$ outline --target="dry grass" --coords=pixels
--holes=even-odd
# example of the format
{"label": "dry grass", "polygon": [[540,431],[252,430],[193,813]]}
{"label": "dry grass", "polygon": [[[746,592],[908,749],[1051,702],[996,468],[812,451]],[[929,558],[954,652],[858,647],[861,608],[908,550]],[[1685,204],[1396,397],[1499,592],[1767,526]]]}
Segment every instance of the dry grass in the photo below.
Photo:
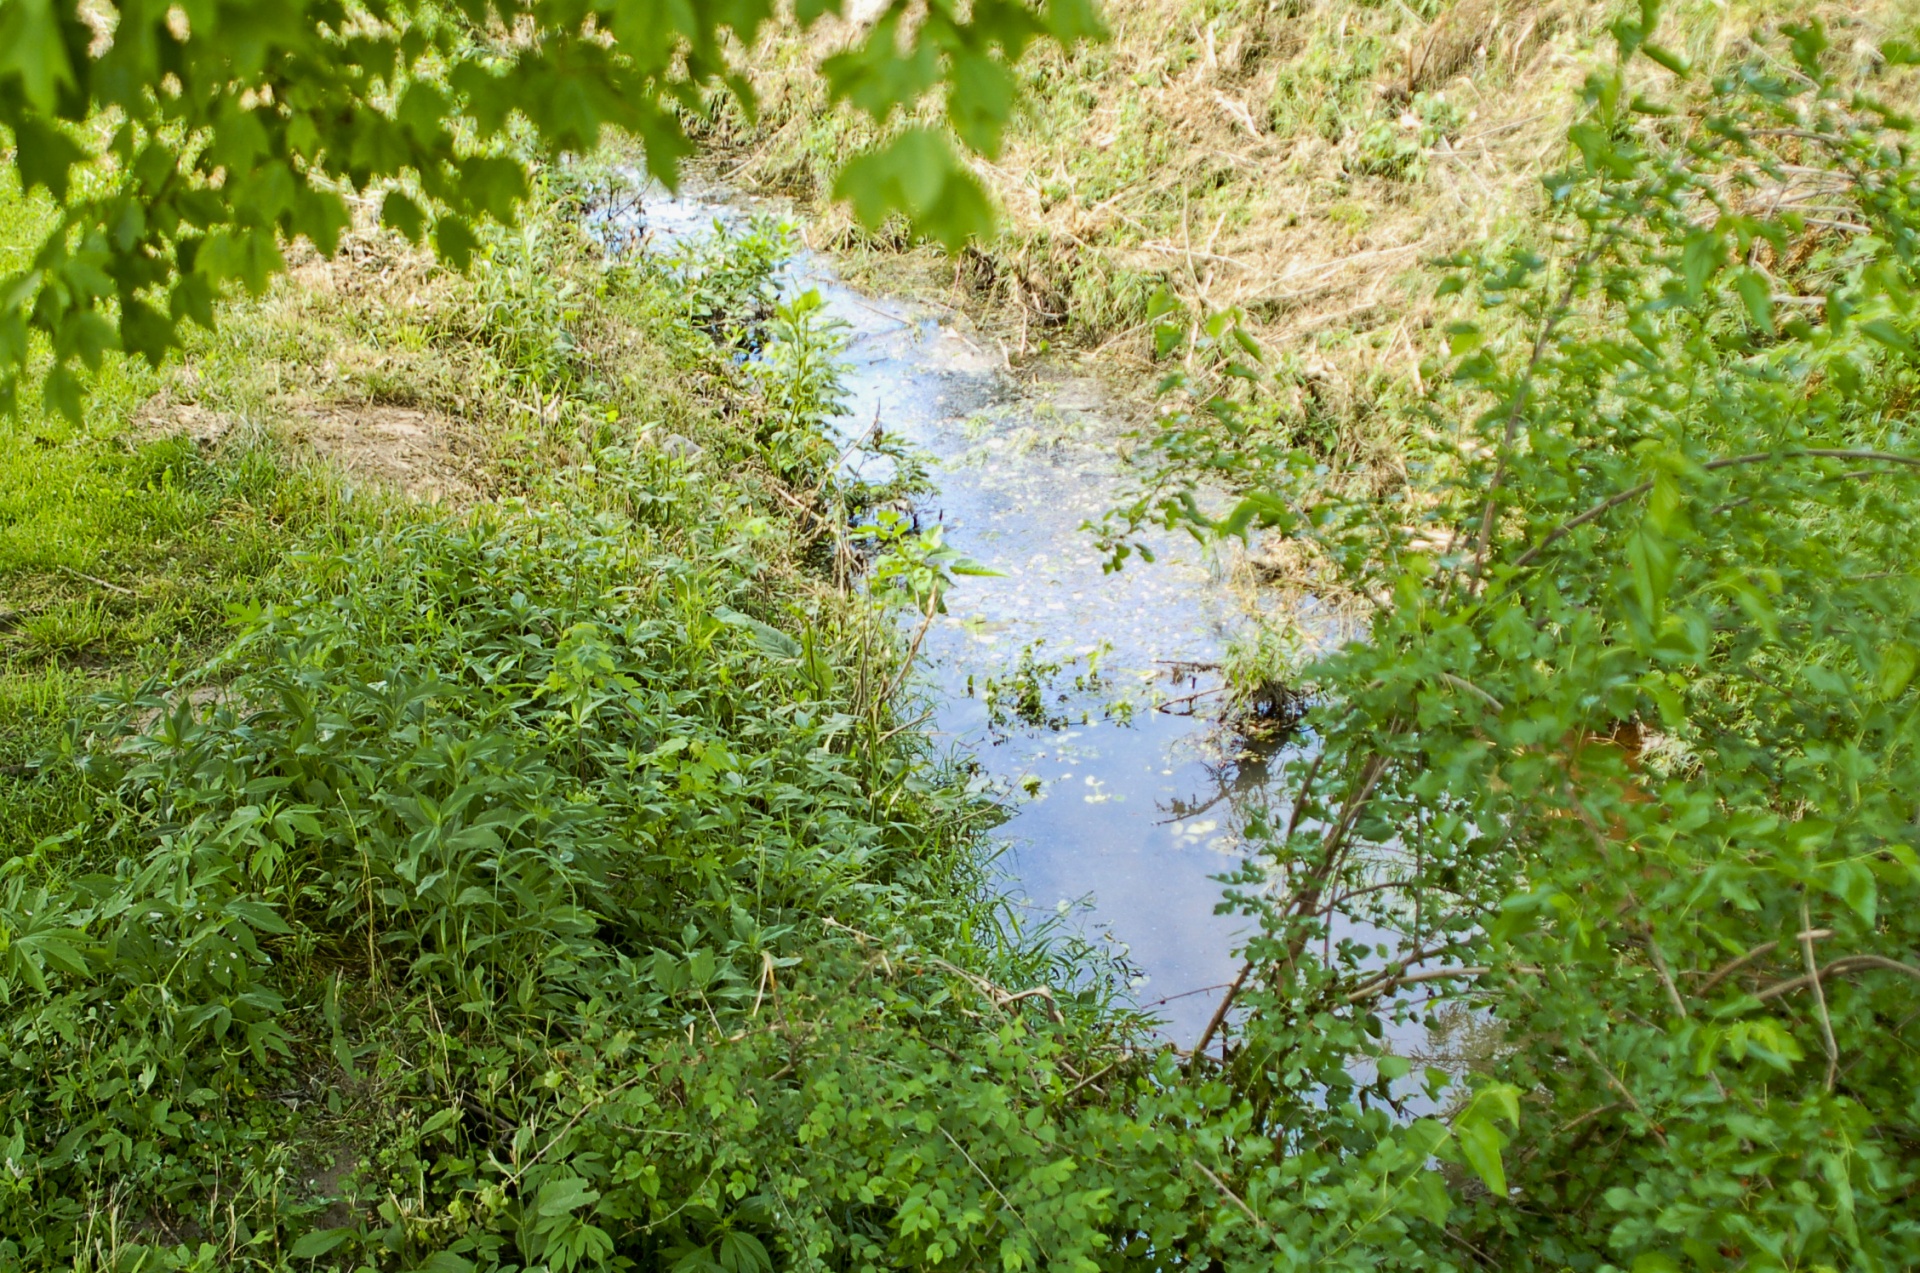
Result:
{"label": "dry grass", "polygon": [[[578,456],[587,420],[576,390],[607,361],[591,339],[600,334],[578,296],[592,288],[571,276],[578,252],[518,244],[511,234],[501,236],[497,252],[465,277],[436,262],[430,252],[374,225],[371,207],[364,207],[335,257],[325,259],[302,244],[266,296],[234,304],[215,333],[199,335],[133,419],[137,437],[184,435],[205,449],[264,434],[287,448],[289,456],[316,460],[351,484],[374,485],[426,501],[465,504],[516,490],[530,474]],[[551,219],[538,218],[538,233],[551,230]]]}
{"label": "dry grass", "polygon": [[[297,456],[315,457],[351,483],[371,483],[425,502],[462,505],[474,502],[486,478],[477,459],[473,430],[443,412],[350,401],[313,403],[279,402],[270,431]],[[173,402],[170,391],[163,391],[144,405],[134,422],[136,438],[184,436],[203,450],[215,449],[249,421],[190,402]]]}
{"label": "dry grass", "polygon": [[[1420,362],[1435,351],[1432,261],[1469,247],[1536,232],[1541,176],[1566,157],[1565,131],[1587,70],[1612,52],[1604,29],[1619,7],[1586,0],[1426,0],[1205,0],[1170,9],[1165,0],[1109,0],[1111,43],[1032,59],[1025,72],[1033,102],[997,162],[976,165],[1006,216],[998,241],[953,263],[922,253],[907,271],[995,325],[1017,355],[1066,341],[1143,370],[1151,355],[1144,302],[1163,286],[1198,313],[1238,308],[1275,357],[1296,421],[1334,421],[1327,445],[1391,481],[1401,447],[1384,408],[1428,393]],[[820,229],[839,246],[890,251],[903,243],[861,233],[820,198],[835,163],[873,130],[844,108],[828,109],[807,67],[823,48],[847,37],[845,26],[777,44],[757,60],[766,107],[756,128],[731,127],[730,178],[816,201]],[[1913,0],[1845,6],[1789,0],[1712,4],[1670,6],[1662,37],[1700,65],[1724,64],[1783,23],[1820,11],[1838,44],[1865,67],[1878,41],[1913,24]]]}

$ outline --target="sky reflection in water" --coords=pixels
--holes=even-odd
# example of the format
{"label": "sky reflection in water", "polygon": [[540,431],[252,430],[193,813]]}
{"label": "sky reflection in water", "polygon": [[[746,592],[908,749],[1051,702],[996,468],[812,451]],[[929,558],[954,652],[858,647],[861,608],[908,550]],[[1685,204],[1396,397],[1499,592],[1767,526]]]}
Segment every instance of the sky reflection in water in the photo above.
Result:
{"label": "sky reflection in water", "polygon": [[[1124,430],[1101,411],[1102,395],[1091,381],[1017,384],[1000,354],[925,308],[855,293],[817,258],[805,253],[792,266],[789,288],[819,290],[828,313],[848,325],[846,437],[857,435],[872,421],[926,453],[937,490],[920,515],[945,524],[947,542],[1002,576],[964,579],[925,641],[918,685],[928,697],[937,742],[977,757],[983,781],[1013,806],[1001,828],[1008,891],[1037,921],[1062,911],[1089,936],[1110,935],[1138,972],[1135,999],[1163,1013],[1174,1040],[1192,1041],[1238,966],[1232,949],[1246,919],[1214,913],[1223,891],[1214,877],[1239,865],[1243,821],[1270,796],[1263,763],[1220,754],[1225,738],[1204,719],[1151,710],[1149,698],[1191,692],[1168,682],[1170,662],[1215,660],[1241,617],[1222,580],[1190,537],[1163,534],[1156,544],[1157,562],[1108,575],[1085,524],[1118,503],[1126,485],[1118,450]],[[1100,649],[1105,689],[1049,706],[1072,721],[1064,728],[991,723],[980,690],[990,677],[1008,677],[1028,647],[1036,659],[1066,663]],[[715,218],[741,215],[725,204],[659,196],[646,201],[647,232],[655,243],[707,231]],[[1102,696],[1136,701],[1130,724],[1103,718]],[[1071,665],[1057,680],[1067,690],[1084,665]]]}

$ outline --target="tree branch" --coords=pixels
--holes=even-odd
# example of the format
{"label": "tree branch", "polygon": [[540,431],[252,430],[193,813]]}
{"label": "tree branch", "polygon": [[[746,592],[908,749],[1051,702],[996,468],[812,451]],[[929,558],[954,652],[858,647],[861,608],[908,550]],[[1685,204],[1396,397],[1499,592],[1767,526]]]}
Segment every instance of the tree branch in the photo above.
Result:
{"label": "tree branch", "polygon": [[1859,969],[1875,968],[1899,972],[1920,982],[1920,967],[1916,967],[1885,956],[1873,954],[1861,954],[1837,958],[1818,971],[1775,984],[1758,992],[1756,997],[1763,1002],[1788,994],[1835,975]]}
{"label": "tree branch", "polygon": [[[1475,965],[1424,970],[1378,978],[1346,996],[1344,1002],[1351,1004],[1392,992],[1404,986],[1457,977],[1476,977],[1485,976],[1499,970],[1495,966]],[[1533,965],[1515,964],[1508,971],[1529,975],[1540,975],[1543,970]]]}
{"label": "tree branch", "polygon": [[[1870,461],[1920,467],[1920,458],[1887,452],[1828,448],[1806,448],[1775,452],[1767,452],[1715,459],[1704,464],[1703,469],[1712,470],[1776,460],[1800,458],[1828,458]],[[1648,480],[1610,497],[1557,527],[1513,562],[1512,568],[1518,570],[1530,565],[1548,547],[1576,529],[1602,516],[1607,512],[1650,491],[1655,483]]]}
{"label": "tree branch", "polygon": [[1805,966],[1811,978],[1811,986],[1816,1004],[1823,1045],[1828,1061],[1825,1083],[1826,1091],[1832,1093],[1838,1070],[1838,1050],[1811,937],[1812,926],[1803,884],[1800,901],[1801,933],[1799,942]]}
{"label": "tree branch", "polygon": [[[1321,862],[1314,870],[1307,885],[1290,909],[1290,916],[1295,919],[1311,914],[1319,908],[1321,898],[1343,852],[1343,842],[1385,770],[1388,758],[1376,750],[1363,767],[1360,789],[1351,795],[1339,820],[1322,841]],[[1225,1020],[1234,1000],[1254,967],[1254,961],[1249,959],[1231,985],[1194,1047],[1190,1066],[1197,1069],[1206,1047]],[[1305,944],[1305,933],[1296,933],[1289,941],[1287,956],[1289,960],[1297,959]],[[1309,784],[1303,782],[1302,805]],[[1290,830],[1296,820],[1290,818]],[[1318,756],[1313,769],[1318,768]]]}
{"label": "tree branch", "polygon": [[[1232,982],[1204,1028],[1199,1040],[1193,1051],[1193,1065],[1197,1066],[1207,1044],[1223,1023],[1235,999],[1256,965],[1254,959],[1247,959]],[[1289,841],[1301,823],[1316,778],[1325,756],[1324,749],[1314,755],[1289,815],[1288,825],[1281,839],[1282,844]]]}
{"label": "tree branch", "polygon": [[[1780,945],[1778,939],[1759,944],[1744,954],[1729,961],[1714,971],[1694,993],[1698,995],[1704,995],[1733,973],[1748,964],[1769,954]],[[1819,929],[1796,934],[1796,939],[1820,939],[1834,935],[1832,929]]]}
{"label": "tree branch", "polygon": [[1231,1189],[1223,1179],[1196,1160],[1189,1160],[1191,1165],[1211,1182],[1225,1198],[1234,1203],[1239,1209],[1270,1241],[1276,1241],[1275,1236],[1270,1228],[1250,1207],[1240,1196]]}

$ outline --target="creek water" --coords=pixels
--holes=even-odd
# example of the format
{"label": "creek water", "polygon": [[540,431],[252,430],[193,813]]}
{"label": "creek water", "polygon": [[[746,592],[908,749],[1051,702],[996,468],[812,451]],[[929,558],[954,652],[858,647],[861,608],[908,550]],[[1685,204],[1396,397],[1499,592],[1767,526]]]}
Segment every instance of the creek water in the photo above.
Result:
{"label": "creek water", "polygon": [[[925,637],[915,683],[930,713],[928,728],[1009,811],[1000,828],[1002,885],[1027,924],[1060,923],[1122,955],[1136,1002],[1163,1017],[1168,1038],[1190,1044],[1238,967],[1234,949],[1244,918],[1218,912],[1224,891],[1216,877],[1241,863],[1243,829],[1271,798],[1265,759],[1245,752],[1204,713],[1210,684],[1191,665],[1213,664],[1246,616],[1222,570],[1187,536],[1150,538],[1158,560],[1109,574],[1086,523],[1120,502],[1128,484],[1122,454],[1126,431],[1097,381],[1066,374],[1015,375],[998,345],[936,305],[856,291],[818,253],[800,252],[782,278],[788,293],[816,291],[828,315],[844,324],[847,410],[836,424],[849,446],[874,425],[920,452],[937,489],[915,515],[943,526],[946,542],[998,575],[964,578]],[[655,194],[643,197],[644,237],[654,251],[747,214],[745,200]],[[1182,714],[1180,699],[1195,694],[1201,710]]]}

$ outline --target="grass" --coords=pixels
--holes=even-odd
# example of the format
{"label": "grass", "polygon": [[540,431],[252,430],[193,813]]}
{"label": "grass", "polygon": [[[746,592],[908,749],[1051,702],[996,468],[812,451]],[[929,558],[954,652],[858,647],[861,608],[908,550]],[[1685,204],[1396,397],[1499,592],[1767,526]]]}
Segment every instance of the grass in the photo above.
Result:
{"label": "grass", "polygon": [[[162,673],[200,660],[224,634],[228,607],[257,601],[284,580],[287,550],[346,522],[380,519],[388,509],[377,497],[348,501],[334,477],[286,452],[259,430],[243,430],[212,456],[187,437],[157,431],[142,413],[162,381],[140,364],[116,361],[104,368],[82,423],[30,408],[0,422],[0,826],[7,851],[23,850],[65,826],[87,799],[68,767],[41,768],[36,760],[69,744],[72,723],[86,716],[86,699],[120,679]],[[45,208],[10,189],[0,193],[0,256],[16,261],[45,224]],[[232,330],[200,343],[208,347],[235,335]]]}
{"label": "grass", "polygon": [[[757,63],[763,108],[754,126],[727,116],[716,127],[732,178],[792,195],[817,211],[824,233],[887,274],[964,305],[1001,338],[1016,360],[1060,350],[1089,354],[1121,384],[1157,379],[1148,304],[1164,289],[1189,324],[1235,309],[1270,353],[1273,436],[1318,450],[1339,467],[1383,492],[1403,484],[1408,437],[1394,421],[1416,418],[1434,386],[1429,361],[1444,361],[1435,262],[1461,251],[1532,236],[1542,205],[1540,178],[1568,158],[1565,134],[1584,74],[1613,51],[1606,28],[1620,6],[1576,0],[1192,0],[1176,5],[1116,0],[1104,6],[1113,39],[1068,53],[1037,51],[1022,67],[1029,101],[998,160],[976,166],[1003,212],[1000,234],[949,264],[895,234],[867,234],[823,198],[843,156],[876,133],[852,108],[827,104],[807,65],[847,28],[776,40]],[[1854,54],[1863,79],[1883,76],[1866,50],[1911,23],[1900,3],[1845,6],[1750,0],[1725,5],[1694,1],[1666,6],[1661,38],[1707,72],[1750,52],[1783,23],[1819,15]]]}

